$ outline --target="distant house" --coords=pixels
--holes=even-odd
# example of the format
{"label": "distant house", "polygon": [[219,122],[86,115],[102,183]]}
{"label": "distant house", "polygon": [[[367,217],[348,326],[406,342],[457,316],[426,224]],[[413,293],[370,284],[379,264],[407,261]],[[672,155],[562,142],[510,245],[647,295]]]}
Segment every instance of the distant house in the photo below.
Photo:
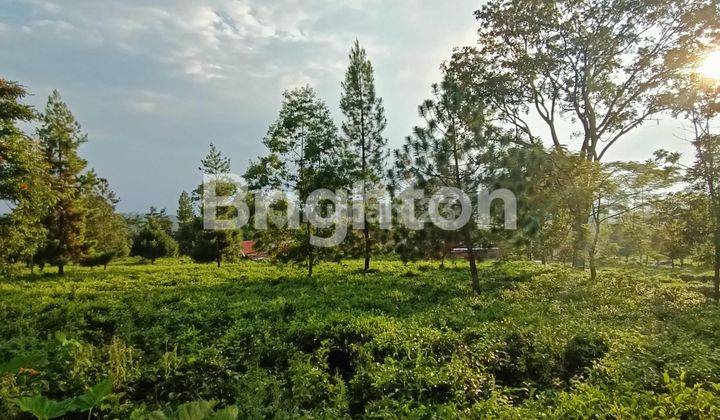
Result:
{"label": "distant house", "polygon": [[[500,249],[495,247],[496,248],[473,248],[477,260],[496,259],[500,259],[501,255]],[[455,256],[460,256],[467,259],[468,255],[468,247],[456,247],[451,249],[451,254]]]}
{"label": "distant house", "polygon": [[242,252],[244,257],[255,260],[262,259],[266,257],[265,253],[257,251],[255,248],[255,243],[257,242],[251,240],[247,240],[242,242]]}

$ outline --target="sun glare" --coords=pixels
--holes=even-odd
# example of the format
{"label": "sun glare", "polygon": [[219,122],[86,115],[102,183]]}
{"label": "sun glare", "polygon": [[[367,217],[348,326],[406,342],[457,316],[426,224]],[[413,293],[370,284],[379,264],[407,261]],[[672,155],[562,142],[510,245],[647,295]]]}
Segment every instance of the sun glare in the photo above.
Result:
{"label": "sun glare", "polygon": [[720,51],[714,51],[705,55],[698,68],[698,72],[703,76],[712,79],[720,81]]}

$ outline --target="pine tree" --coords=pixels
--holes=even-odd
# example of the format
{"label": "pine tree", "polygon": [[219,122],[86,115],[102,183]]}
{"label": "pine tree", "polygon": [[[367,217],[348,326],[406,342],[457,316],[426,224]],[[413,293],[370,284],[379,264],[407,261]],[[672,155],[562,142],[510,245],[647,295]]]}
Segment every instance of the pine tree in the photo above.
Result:
{"label": "pine tree", "polygon": [[[203,218],[195,218],[192,223],[184,223],[178,233],[183,235],[183,246],[193,260],[197,262],[215,262],[219,268],[223,261],[232,260],[238,257],[241,253],[242,232],[238,229],[218,230],[203,230]],[[203,174],[211,176],[211,187],[215,189],[217,196],[230,196],[237,193],[235,185],[224,181],[223,176],[230,173],[230,159],[225,156],[210,142],[210,149],[207,155],[201,159],[201,165],[199,169]],[[231,207],[219,207],[215,209],[217,219],[224,219],[235,216],[235,209]],[[203,200],[204,186],[200,185],[193,193],[193,199],[200,203],[201,215],[204,215]],[[183,219],[192,216],[195,212],[188,212],[185,203],[180,203],[183,207]]]}
{"label": "pine tree", "polygon": [[185,191],[182,191],[178,201],[178,208],[177,212],[178,224],[178,229],[175,235],[176,241],[178,242],[180,253],[183,255],[190,255],[192,251],[194,240],[198,230],[196,221],[197,217],[195,213],[194,206],[189,194]]}
{"label": "pine tree", "polygon": [[213,143],[210,143],[209,147],[210,149],[208,153],[201,161],[201,165],[198,169],[206,174],[213,175],[226,174],[230,172],[230,159],[223,156]]}
{"label": "pine tree", "polygon": [[[413,135],[408,137],[402,148],[395,151],[396,160],[394,170],[405,179],[412,180],[416,185],[432,192],[444,187],[458,188],[470,197],[476,196],[481,183],[487,175],[488,163],[496,161],[502,147],[507,144],[507,140],[499,130],[488,124],[483,106],[467,100],[466,92],[451,74],[446,74],[441,84],[433,86],[433,99],[426,100],[419,108],[419,113],[426,123],[424,127],[415,127]],[[472,289],[477,293],[480,291],[475,252],[478,234],[472,217],[460,230],[459,235],[466,248],[470,267]]]}
{"label": "pine tree", "polygon": [[48,206],[52,204],[54,198],[49,188],[46,164],[38,143],[27,136],[17,127],[16,123],[31,121],[36,118],[36,113],[31,107],[20,102],[26,94],[25,89],[16,83],[0,78],[0,264],[19,259],[29,259],[44,242],[46,231],[40,222]]}
{"label": "pine tree", "polygon": [[351,146],[355,159],[356,170],[353,177],[355,181],[362,181],[362,195],[364,214],[363,232],[364,242],[364,272],[368,271],[370,267],[370,259],[371,243],[369,222],[367,217],[368,207],[368,201],[365,195],[367,183],[380,181],[383,177],[385,162],[387,155],[386,147],[387,142],[382,133],[386,126],[386,121],[382,99],[376,96],[374,82],[373,67],[365,51],[356,40],[349,55],[350,64],[346,72],[345,79],[341,84],[343,92],[341,97],[340,106],[345,118],[342,127],[343,134]]}
{"label": "pine tree", "polygon": [[170,221],[165,214],[165,209],[158,212],[155,208],[151,207],[150,212],[146,214],[144,222],[140,231],[134,239],[130,255],[139,256],[154,263],[159,258],[177,256],[178,246],[171,236],[169,230]]}
{"label": "pine tree", "polygon": [[116,212],[116,206],[119,201],[116,195],[110,188],[107,179],[98,177],[93,169],[82,177],[80,182],[83,187],[83,195],[87,212],[85,218],[85,228],[86,256],[80,260],[82,266],[107,266],[113,259],[129,255],[131,241],[129,229],[124,218]]}
{"label": "pine tree", "polygon": [[48,100],[45,112],[42,116],[42,125],[38,130],[38,134],[46,160],[49,166],[51,188],[57,197],[57,201],[46,217],[45,225],[48,230],[47,244],[40,254],[43,260],[58,266],[58,273],[63,276],[65,265],[72,261],[78,261],[85,252],[84,231],[84,219],[86,211],[84,207],[79,181],[79,177],[87,163],[77,154],[79,146],[87,141],[87,137],[82,132],[79,124],[57,91],[53,91]]}
{"label": "pine tree", "polygon": [[178,201],[178,205],[177,218],[179,223],[185,223],[190,222],[196,217],[194,207],[190,195],[186,191],[182,191]]}

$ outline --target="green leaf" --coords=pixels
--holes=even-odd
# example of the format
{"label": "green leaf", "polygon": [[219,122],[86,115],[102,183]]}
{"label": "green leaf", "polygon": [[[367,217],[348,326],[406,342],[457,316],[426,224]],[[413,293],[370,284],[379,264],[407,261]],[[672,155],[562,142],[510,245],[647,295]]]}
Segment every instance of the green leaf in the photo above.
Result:
{"label": "green leaf", "polygon": [[112,382],[109,380],[104,380],[89,389],[82,395],[75,398],[72,402],[72,407],[81,411],[87,411],[94,407],[98,407],[112,392]]}
{"label": "green leaf", "polygon": [[176,412],[176,418],[179,420],[203,420],[210,416],[213,412],[213,409],[216,404],[216,401],[194,401],[196,402],[187,403],[179,406]]}
{"label": "green leaf", "polygon": [[42,420],[60,417],[73,410],[72,409],[70,400],[57,401],[46,398],[39,394],[31,397],[23,397],[16,400],[15,401],[21,411],[28,412],[36,416],[37,418]]}
{"label": "green leaf", "polygon": [[168,420],[170,419],[166,414],[161,411],[158,410],[151,413],[144,418],[146,420]]}
{"label": "green leaf", "polygon": [[217,403],[216,401],[196,401],[194,402],[186,403],[179,406],[174,413],[169,416],[163,412],[158,410],[146,416],[144,420],[233,420],[237,419],[239,413],[237,407],[229,407],[216,411],[212,411]]}
{"label": "green leaf", "polygon": [[228,407],[218,411],[209,417],[209,420],[235,420],[238,418],[239,412],[237,407]]}
{"label": "green leaf", "polygon": [[78,341],[74,339],[68,339],[66,334],[63,332],[58,331],[54,335],[55,339],[59,342],[61,346],[73,346],[77,348],[83,347],[82,346],[82,344]]}

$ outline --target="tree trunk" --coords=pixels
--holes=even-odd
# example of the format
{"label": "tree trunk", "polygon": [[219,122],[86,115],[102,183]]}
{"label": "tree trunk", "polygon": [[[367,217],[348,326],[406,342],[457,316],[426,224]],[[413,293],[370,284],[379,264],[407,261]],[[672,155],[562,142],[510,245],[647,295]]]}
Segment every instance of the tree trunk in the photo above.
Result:
{"label": "tree trunk", "polygon": [[[464,237],[465,245],[467,249],[467,255],[470,267],[471,281],[472,289],[476,294],[480,294],[480,288],[474,249],[474,245],[472,237],[471,222],[469,222],[462,228]],[[452,137],[452,143],[454,167],[455,187],[463,191],[463,184],[460,169],[460,163],[458,145],[454,121],[453,120],[451,132],[453,133]]]}
{"label": "tree trunk", "polygon": [[64,264],[63,263],[59,263],[58,268],[58,273],[60,276],[64,276],[65,274],[64,268]]}
{"label": "tree trunk", "polygon": [[217,267],[219,268],[221,267],[221,263],[222,257],[218,257],[216,260]]}
{"label": "tree trunk", "polygon": [[364,247],[364,272],[368,272],[370,268],[370,246],[369,229],[367,225],[367,219],[365,215],[365,227],[363,231],[364,239],[365,242]]}
{"label": "tree trunk", "polygon": [[[714,262],[714,296],[716,303],[720,301],[720,226],[717,226],[716,226],[714,234],[715,255]],[[720,221],[717,223],[720,225]]]}
{"label": "tree trunk", "polygon": [[590,270],[590,280],[595,281],[597,277],[597,266],[596,262],[597,246],[598,245],[601,231],[600,206],[600,200],[598,197],[597,207],[593,209],[592,215],[594,224],[594,231],[593,240],[588,250],[588,255]]}
{"label": "tree trunk", "polygon": [[574,216],[573,229],[574,234],[573,245],[572,266],[575,268],[585,268],[585,257],[587,238],[586,232],[587,228],[587,215],[583,210]]}
{"label": "tree trunk", "polygon": [[310,242],[311,234],[311,227],[309,223],[307,223],[306,226],[307,234],[308,256],[308,266],[307,264],[308,272],[308,277],[312,277],[313,273],[314,257],[314,252],[313,247]]}
{"label": "tree trunk", "polygon": [[311,247],[309,251],[308,260],[308,277],[312,278],[313,274],[314,258],[312,247]]}
{"label": "tree trunk", "polygon": [[714,273],[714,296],[716,303],[720,301],[720,258],[716,256],[715,268]]}
{"label": "tree trunk", "polygon": [[469,263],[470,267],[471,281],[473,291],[477,294],[480,294],[480,288],[477,268],[473,242],[472,237],[472,233],[468,224],[464,229],[464,233],[465,245],[467,249],[467,256]]}

